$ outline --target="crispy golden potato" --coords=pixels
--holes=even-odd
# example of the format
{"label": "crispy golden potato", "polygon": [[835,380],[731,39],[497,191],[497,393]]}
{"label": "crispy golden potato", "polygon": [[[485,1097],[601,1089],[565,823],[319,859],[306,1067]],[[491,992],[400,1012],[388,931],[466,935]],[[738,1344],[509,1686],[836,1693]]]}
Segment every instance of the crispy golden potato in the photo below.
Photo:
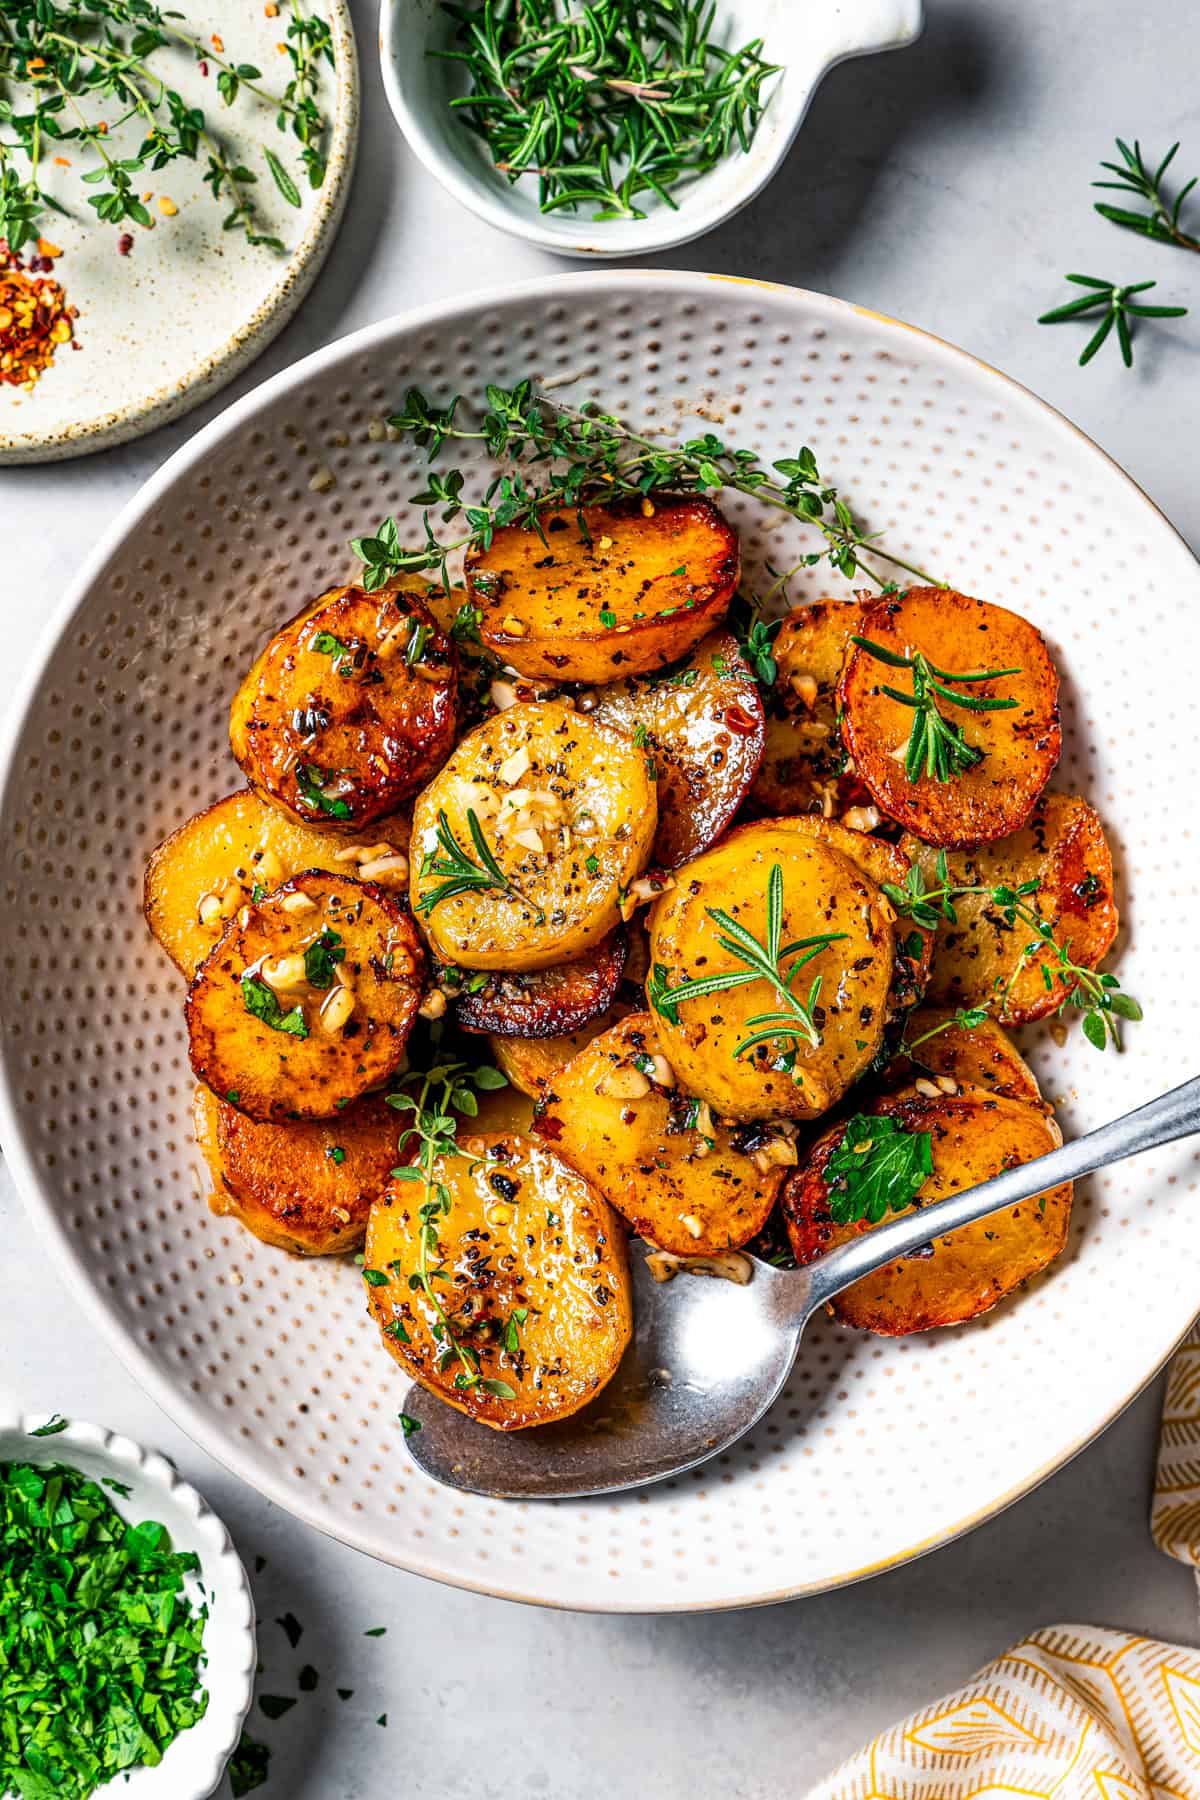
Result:
{"label": "crispy golden potato", "polygon": [[[924,655],[936,670],[949,673],[942,684],[975,697],[1017,702],[1009,710],[971,711],[935,694],[939,713],[982,758],[972,767],[941,781],[923,772],[914,783],[906,774],[904,754],[917,714],[884,691],[889,687],[908,695],[914,691],[914,671],[887,665],[857,644],[849,650],[839,686],[843,740],[858,777],[884,812],[928,843],[962,847],[1005,837],[1026,823],[1058,760],[1061,747],[1057,673],[1042,636],[1028,620],[1001,607],[948,590],[925,587],[879,600],[862,618],[859,635],[900,656]],[[963,677],[984,670],[1011,670],[1015,673],[963,684]]]}
{"label": "crispy golden potato", "polygon": [[[557,702],[514,706],[484,722],[462,740],[453,756],[418,799],[412,827],[411,904],[441,962],[473,969],[529,970],[547,968],[583,955],[612,933],[620,923],[620,893],[636,878],[649,857],[657,819],[655,793],[646,755],[619,735]],[[503,882],[488,878],[487,858],[497,862]],[[486,845],[482,852],[472,836],[472,817]]]}
{"label": "crispy golden potato", "polygon": [[192,981],[186,1003],[190,1059],[198,1078],[254,1120],[333,1118],[352,1100],[382,1083],[400,1066],[422,993],[425,957],[410,918],[397,897],[371,884],[319,871],[307,871],[236,914]]}
{"label": "crispy golden potato", "polygon": [[[389,1352],[407,1373],[445,1402],[498,1429],[510,1430],[544,1424],[573,1413],[593,1398],[614,1374],[632,1332],[631,1288],[624,1228],[605,1200],[577,1173],[545,1147],[515,1134],[483,1134],[464,1139],[462,1153],[437,1159],[433,1177],[449,1191],[449,1211],[435,1221],[438,1242],[427,1264],[444,1275],[427,1287],[409,1285],[422,1268],[420,1210],[426,1190],[419,1181],[395,1181],[371,1211],[364,1262],[369,1308]],[[445,1356],[447,1329],[464,1354]],[[457,1378],[477,1372],[480,1380],[459,1388]]]}
{"label": "crispy golden potato", "polygon": [[530,1135],[534,1112],[534,1102],[530,1096],[511,1085],[478,1093],[478,1113],[474,1118],[460,1117],[459,1130],[461,1137],[492,1133]]}
{"label": "crispy golden potato", "polygon": [[231,916],[259,890],[270,890],[299,871],[320,868],[357,875],[364,869],[377,886],[407,890],[409,820],[396,817],[373,829],[368,840],[356,844],[337,833],[297,823],[247,789],[221,799],[176,829],[152,854],[145,873],[144,912],[151,931],[178,968],[190,979],[216,942]]}
{"label": "crispy golden potato", "polygon": [[[853,861],[878,888],[887,883],[903,885],[910,860],[898,846],[864,832],[854,830],[837,821],[806,815],[772,821],[775,825],[824,841]],[[924,993],[929,980],[935,934],[902,919],[894,927],[894,958],[893,985],[888,1014],[893,1017],[911,1007]]]}
{"label": "crispy golden potato", "polygon": [[464,571],[470,596],[480,609],[482,641],[506,664],[527,676],[596,684],[661,668],[681,657],[724,616],[738,583],[740,560],[737,536],[713,503],[699,496],[658,495],[583,508],[584,535],[574,509],[542,515],[542,534],[513,525],[496,531],[489,548],[469,550]]}
{"label": "crispy golden potato", "polygon": [[475,988],[471,980],[457,992],[454,1002],[454,1016],[463,1029],[508,1037],[553,1038],[575,1032],[609,1008],[620,985],[627,955],[627,938],[617,932],[580,958],[541,970],[475,976],[483,984]]}
{"label": "crispy golden potato", "polygon": [[[895,1336],[961,1323],[980,1315],[1053,1260],[1066,1245],[1073,1188],[1067,1182],[1044,1195],[935,1239],[930,1252],[898,1259],[844,1291],[831,1304],[843,1322],[883,1335]],[[1056,1148],[1062,1140],[1055,1122],[1036,1108],[1017,1101],[969,1091],[958,1097],[897,1096],[879,1103],[873,1110],[896,1121],[905,1132],[929,1132],[934,1173],[919,1190],[916,1205],[928,1205]],[[864,1221],[840,1226],[831,1218],[825,1170],[832,1152],[843,1141],[843,1123],[822,1134],[784,1188],[782,1204],[796,1261],[805,1264],[872,1227]]]}
{"label": "crispy golden potato", "polygon": [[767,815],[815,813],[835,817],[866,794],[847,767],[837,723],[837,685],[851,634],[858,631],[869,600],[856,598],[848,601],[825,599],[797,607],[785,616],[771,650],[777,666],[776,678],[766,697],[765,749],[749,798],[754,811]]}
{"label": "crispy golden potato", "polygon": [[574,1032],[559,1037],[533,1038],[492,1036],[489,1041],[495,1062],[513,1086],[535,1099],[539,1097],[546,1083],[588,1044],[633,1010],[628,1001],[618,999],[605,1011]]}
{"label": "crispy golden potato", "polygon": [[919,1008],[908,1017],[902,1049],[887,1064],[881,1078],[888,1090],[926,1080],[949,1092],[974,1089],[1040,1107],[1044,1105],[1036,1079],[1006,1032],[989,1018],[971,1027],[955,1022],[955,1008]]}
{"label": "crispy golden potato", "polygon": [[784,1178],[784,1164],[773,1157],[795,1160],[795,1146],[787,1135],[765,1132],[757,1145],[753,1126],[735,1134],[714,1119],[711,1108],[674,1085],[673,1073],[661,1053],[650,1014],[636,1012],[593,1041],[547,1083],[537,1106],[533,1130],[594,1185],[641,1236],[657,1247],[681,1255],[703,1255],[740,1246],[763,1227]]}
{"label": "crispy golden potato", "polygon": [[215,1214],[233,1217],[264,1242],[303,1257],[331,1255],[357,1250],[363,1242],[370,1206],[380,1197],[398,1160],[399,1117],[381,1096],[367,1096],[328,1121],[255,1122],[200,1083],[194,1095],[193,1118],[197,1141],[213,1178],[214,1190],[209,1203]]}
{"label": "crispy golden potato", "polygon": [[662,868],[678,868],[714,843],[733,819],[746,794],[763,754],[764,714],[758,687],[730,631],[711,633],[675,671],[608,684],[592,694],[592,716],[644,746],[657,770],[659,820],[652,860]]}
{"label": "crispy golden potato", "polygon": [[[1022,897],[1050,926],[1059,945],[1069,945],[1072,958],[1084,968],[1097,968],[1115,940],[1119,922],[1111,857],[1097,812],[1079,796],[1046,794],[1027,825],[998,844],[947,854],[949,880],[957,886],[980,886],[984,894],[962,896],[952,901],[958,922],[940,925],[927,997],[933,1003],[959,1008],[986,1004],[1001,1024],[1017,1025],[1040,1019],[1059,1007],[1067,993],[1054,952],[1025,956],[1035,940],[1033,929],[1019,922],[1011,928],[987,895],[998,885],[1013,889],[1036,880],[1037,892]],[[939,886],[936,851],[908,837],[900,847],[920,866],[928,888]]]}
{"label": "crispy golden potato", "polygon": [[457,710],[457,660],[455,648],[415,590],[393,587],[371,594],[351,586],[329,591],[272,637],[234,697],[230,729],[232,751],[252,788],[296,820],[354,832],[397,811],[442,763],[454,744]]}
{"label": "crispy golden potato", "polygon": [[[794,822],[766,822],[738,829],[676,876],[676,885],[655,902],[650,915],[652,972],[646,988],[662,1049],[683,1086],[728,1119],[815,1118],[832,1106],[876,1056],[889,1015],[895,960],[891,912],[876,886],[849,856],[822,839],[794,829]],[[766,944],[769,883],[777,866],[782,878],[781,947],[828,935],[792,982],[792,993],[807,1006],[813,981],[821,982],[810,1012],[818,1043],[798,1021],[790,1039],[785,1016],[776,1035],[738,1055],[739,1048],[788,1012],[775,987],[764,978],[664,1005],[662,994],[686,981],[745,972],[747,965],[721,941],[729,931],[711,912],[719,908],[761,945]],[[798,964],[794,953],[780,959],[788,976]]]}

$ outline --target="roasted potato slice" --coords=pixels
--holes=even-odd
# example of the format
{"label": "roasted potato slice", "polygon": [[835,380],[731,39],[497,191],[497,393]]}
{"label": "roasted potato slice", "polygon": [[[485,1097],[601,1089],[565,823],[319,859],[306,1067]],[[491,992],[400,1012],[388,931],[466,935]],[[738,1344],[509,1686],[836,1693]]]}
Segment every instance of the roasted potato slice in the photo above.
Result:
{"label": "roasted potato slice", "polygon": [[583,957],[548,968],[521,973],[496,972],[483,978],[480,987],[469,980],[458,992],[454,1002],[455,1019],[464,1029],[507,1037],[556,1038],[577,1031],[608,1008],[616,996],[626,962],[627,938],[616,932]]}
{"label": "roasted potato slice", "polygon": [[[990,1309],[1022,1282],[1048,1265],[1062,1251],[1067,1239],[1072,1193],[1070,1183],[934,1240],[929,1251],[896,1260],[847,1289],[832,1302],[834,1313],[844,1322],[883,1335],[896,1336],[965,1322]],[[1019,1101],[969,1091],[958,1097],[896,1096],[877,1105],[873,1112],[894,1119],[904,1132],[929,1132],[934,1173],[919,1190],[915,1205],[927,1205],[1053,1150],[1062,1140],[1056,1124],[1040,1110]],[[838,1226],[831,1216],[826,1168],[845,1131],[841,1123],[822,1135],[784,1188],[782,1203],[794,1254],[802,1265],[873,1227],[863,1221]]]}
{"label": "roasted potato slice", "polygon": [[393,587],[370,594],[355,586],[331,590],[276,633],[258,658],[234,698],[230,729],[232,751],[251,786],[295,820],[354,832],[398,810],[442,763],[454,745],[457,711],[457,658],[454,646],[414,589]]}
{"label": "roasted potato slice", "polygon": [[[886,883],[903,885],[909,866],[909,857],[896,845],[833,820],[806,815],[773,821],[778,826],[824,841],[854,862],[879,889]],[[908,1009],[923,995],[929,980],[935,934],[904,920],[895,926],[893,986],[888,1010],[892,1017]]]}
{"label": "roasted potato slice", "polygon": [[740,562],[737,536],[716,507],[704,497],[655,494],[652,499],[631,498],[582,508],[583,532],[575,509],[544,514],[541,533],[512,525],[496,531],[489,547],[468,552],[464,573],[470,595],[481,612],[481,638],[499,659],[523,675],[596,684],[661,668],[687,653],[724,615],[737,586]]}
{"label": "roasted potato slice", "polygon": [[789,1134],[763,1132],[757,1145],[753,1126],[735,1134],[715,1119],[709,1106],[676,1088],[649,1013],[635,1013],[594,1040],[547,1083],[537,1107],[533,1131],[594,1184],[641,1238],[679,1255],[704,1255],[742,1245],[763,1227],[796,1149]]}
{"label": "roasted potato slice", "polygon": [[677,868],[713,844],[732,821],[750,786],[762,756],[765,725],[759,689],[730,631],[711,633],[676,670],[610,684],[594,692],[590,716],[618,730],[645,748],[657,770],[659,819],[652,860],[661,868]]}
{"label": "roasted potato slice", "polygon": [[[854,860],[822,838],[796,830],[791,822],[766,822],[738,829],[675,876],[675,886],[655,902],[650,915],[651,971],[646,991],[663,1051],[684,1088],[708,1102],[720,1116],[737,1120],[817,1117],[835,1103],[876,1056],[889,1015],[895,962],[891,909]],[[782,878],[780,945],[785,973],[801,969],[791,986],[799,1000],[807,1004],[814,979],[821,984],[811,1008],[812,1033],[799,1023],[787,1034],[787,1004],[767,978],[745,979],[748,965],[723,942],[730,934],[717,909],[764,947],[768,937],[768,896],[775,867]],[[683,983],[724,974],[743,977],[743,984],[665,1004],[663,995]],[[744,1041],[759,1037],[778,1018],[780,1034],[740,1052]],[[797,952],[811,959],[800,969]]]}
{"label": "roasted potato slice", "polygon": [[422,994],[425,956],[403,902],[375,885],[320,871],[307,871],[237,912],[193,979],[185,1002],[191,1064],[200,1080],[253,1120],[334,1118],[349,1102],[383,1082],[399,1067]]}
{"label": "roasted potato slice", "polygon": [[969,1027],[957,1022],[955,1008],[921,1008],[909,1015],[905,1028],[905,1044],[883,1071],[882,1082],[889,1089],[929,1080],[946,1092],[974,1089],[1040,1107],[1044,1104],[1036,1079],[1006,1032],[989,1018]]}
{"label": "roasted potato slice", "polygon": [[193,1101],[193,1125],[215,1186],[209,1205],[219,1215],[232,1216],[263,1242],[302,1256],[334,1255],[359,1249],[364,1239],[370,1206],[380,1197],[397,1162],[398,1116],[381,1096],[367,1096],[328,1121],[255,1122],[199,1083]]}
{"label": "roasted potato slice", "polygon": [[620,898],[649,858],[657,817],[654,783],[645,753],[608,728],[583,717],[563,703],[516,705],[485,721],[461,741],[453,756],[416,802],[412,834],[411,903],[441,962],[473,969],[540,970],[583,955],[612,933],[620,923]]}
{"label": "roasted potato slice", "polygon": [[473,1118],[461,1118],[459,1126],[462,1137],[492,1133],[530,1135],[534,1112],[534,1101],[530,1096],[511,1085],[478,1093],[478,1114]]}
{"label": "roasted potato slice", "polygon": [[409,820],[397,817],[372,830],[368,839],[357,844],[336,833],[296,822],[246,789],[216,802],[175,830],[151,855],[144,880],[144,912],[152,933],[183,974],[190,978],[218,940],[230,917],[258,891],[272,889],[301,870],[321,868],[358,875],[362,869],[378,886],[407,890]]}
{"label": "roasted potato slice", "polygon": [[837,725],[837,686],[851,634],[859,630],[869,601],[858,598],[846,601],[825,599],[797,607],[785,616],[771,648],[777,675],[765,698],[766,721],[764,754],[749,796],[753,809],[760,814],[818,814],[837,817],[865,793],[846,766],[847,760]]}
{"label": "roasted potato slice", "polygon": [[[914,692],[915,671],[889,665],[858,644],[850,647],[839,686],[843,741],[857,775],[882,810],[926,842],[946,846],[967,846],[1006,837],[1026,823],[1058,760],[1061,747],[1057,673],[1042,636],[1028,620],[1004,608],[948,590],[925,587],[880,600],[864,614],[858,634],[894,656],[909,658],[921,654],[944,686],[982,701],[1016,702],[1006,710],[969,710],[933,693],[939,714],[980,760],[943,780],[924,772],[912,782],[905,769],[905,748],[920,712],[888,695],[887,688],[909,695]],[[985,671],[1014,671],[988,680],[964,680]]]}
{"label": "roasted potato slice", "polygon": [[[573,1413],[593,1398],[614,1374],[632,1332],[631,1287],[624,1227],[594,1188],[545,1146],[514,1134],[483,1134],[464,1139],[462,1153],[438,1158],[432,1174],[449,1196],[449,1209],[436,1219],[437,1245],[427,1264],[443,1273],[422,1286],[421,1208],[426,1188],[418,1181],[395,1181],[371,1211],[365,1252],[368,1305],[388,1350],[405,1371],[443,1401],[500,1430],[542,1425]],[[448,1356],[447,1330],[464,1352]],[[461,1388],[456,1379],[474,1373],[481,1379]]]}
{"label": "roasted potato slice", "polygon": [[[1012,889],[1036,880],[1038,890],[1021,898],[1051,925],[1057,944],[1069,945],[1071,957],[1082,967],[1096,968],[1114,943],[1119,925],[1111,857],[1098,813],[1078,795],[1046,794],[1026,826],[999,843],[947,854],[948,878],[956,886],[981,887],[984,893],[954,898],[955,923],[945,922],[939,928],[927,998],[933,1003],[957,1008],[987,1005],[1000,1023],[1016,1025],[1040,1019],[1060,1007],[1068,991],[1054,953],[1025,955],[1035,940],[1032,929],[1019,922],[1012,928],[988,896],[996,886]],[[940,886],[936,851],[908,837],[900,846],[920,867],[928,888]]]}
{"label": "roasted potato slice", "polygon": [[532,1038],[492,1036],[489,1041],[495,1063],[515,1088],[536,1099],[551,1078],[585,1047],[633,1009],[626,1000],[618,1000],[603,1013],[572,1033],[560,1037]]}

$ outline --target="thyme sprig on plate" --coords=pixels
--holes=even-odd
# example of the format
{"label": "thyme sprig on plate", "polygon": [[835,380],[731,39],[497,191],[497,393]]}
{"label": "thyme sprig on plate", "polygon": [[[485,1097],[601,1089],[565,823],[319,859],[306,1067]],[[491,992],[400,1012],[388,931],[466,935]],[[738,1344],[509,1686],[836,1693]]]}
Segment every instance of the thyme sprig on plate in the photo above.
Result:
{"label": "thyme sprig on plate", "polygon": [[803,999],[792,990],[798,973],[831,945],[846,938],[846,933],[827,933],[783,943],[783,874],[781,864],[773,864],[768,877],[765,939],[761,941],[722,908],[706,908],[707,915],[719,929],[717,943],[743,965],[740,969],[722,971],[671,986],[665,965],[654,964],[647,985],[647,998],[654,1009],[671,1024],[679,1024],[678,1008],[684,1001],[740,987],[761,979],[769,984],[777,997],[777,1008],[748,1018],[749,1033],[733,1049],[735,1059],[766,1042],[779,1043],[781,1050],[777,1066],[793,1072],[800,1047],[818,1048],[822,1042],[817,1013],[822,977],[816,975]]}
{"label": "thyme sprig on plate", "polygon": [[[955,900],[970,896],[985,897],[1011,931],[1021,924],[1031,933],[1013,972],[995,998],[1001,1008],[1021,972],[1035,958],[1039,958],[1045,989],[1052,992],[1056,979],[1068,990],[1056,1009],[1057,1015],[1069,1008],[1082,1012],[1084,1037],[1097,1049],[1122,1048],[1119,1020],[1140,1020],[1144,1014],[1136,999],[1122,990],[1116,975],[1095,971],[1074,961],[1069,940],[1059,943],[1050,924],[1030,902],[1041,885],[1034,879],[1015,886],[952,883],[944,849],[936,856],[934,885],[928,888],[919,866],[911,863],[904,884],[884,883],[881,888],[898,912],[926,930],[936,930],[942,920],[956,924]],[[974,1009],[960,1021],[979,1023],[978,1009]]]}
{"label": "thyme sprig on plate", "polygon": [[594,220],[645,218],[639,199],[650,194],[677,210],[671,189],[716,167],[735,151],[748,152],[765,105],[763,86],[778,70],[763,58],[761,38],[730,52],[712,40],[718,6],[709,0],[593,0],[578,9],[556,0],[477,0],[445,7],[459,25],[454,48],[434,53],[464,66],[471,88],[449,103],[487,143],[494,165],[512,183],[535,175],[543,213],[591,207]]}
{"label": "thyme sprig on plate", "polygon": [[[481,1376],[479,1353],[458,1334],[435,1286],[449,1278],[440,1260],[438,1224],[452,1212],[452,1196],[446,1184],[434,1177],[439,1159],[457,1154],[458,1115],[474,1118],[479,1110],[476,1089],[486,1091],[506,1086],[505,1077],[490,1066],[473,1069],[461,1062],[448,1062],[404,1076],[399,1091],[387,1096],[387,1105],[412,1117],[398,1138],[399,1154],[416,1145],[415,1159],[392,1170],[393,1180],[422,1183],[426,1194],[418,1210],[418,1267],[409,1276],[409,1290],[422,1292],[432,1312],[430,1331],[439,1348],[439,1370],[444,1371],[456,1361],[460,1365],[453,1381],[459,1390],[478,1387],[497,1398],[515,1399],[515,1392],[507,1382]],[[386,1271],[364,1270],[364,1278],[372,1282],[389,1280]]]}
{"label": "thyme sprig on plate", "polygon": [[1106,280],[1081,274],[1067,274],[1066,280],[1087,290],[1083,296],[1059,306],[1039,316],[1038,323],[1054,324],[1100,315],[1100,323],[1078,358],[1082,367],[1092,360],[1115,328],[1121,356],[1126,368],[1133,364],[1133,321],[1144,318],[1167,318],[1185,316],[1187,307],[1146,304],[1132,297],[1157,287],[1155,280],[1120,286]]}
{"label": "thyme sprig on plate", "polygon": [[842,1138],[829,1156],[824,1172],[830,1213],[835,1223],[844,1224],[865,1220],[872,1225],[879,1224],[889,1210],[899,1211],[909,1206],[924,1183],[933,1173],[930,1131],[905,1132],[890,1116],[857,1114],[847,1122]]}
{"label": "thyme sprig on plate", "polygon": [[[93,190],[87,200],[101,221],[150,227],[153,220],[139,192],[147,175],[175,162],[207,159],[203,181],[229,208],[223,226],[243,232],[250,243],[283,250],[283,242],[262,229],[250,191],[258,176],[231,153],[200,107],[193,106],[152,66],[155,54],[174,45],[217,69],[216,91],[227,108],[244,92],[275,111],[277,128],[296,137],[306,178],[314,189],[324,181],[327,124],[317,101],[320,64],[333,64],[332,34],[326,21],[292,0],[285,45],[293,74],[282,95],[267,90],[258,67],[235,59],[191,33],[181,14],[144,0],[6,0],[0,15],[0,128],[8,128],[0,138],[0,234],[15,251],[37,238],[47,210],[67,210],[41,185],[46,159],[62,145],[75,145],[96,160],[80,177]],[[275,152],[266,149],[263,159],[281,195],[293,207],[303,203],[295,179]],[[134,155],[120,154],[113,137],[129,121],[145,134]]]}
{"label": "thyme sprig on plate", "polygon": [[1117,192],[1127,199],[1134,198],[1148,203],[1149,211],[1139,212],[1107,202],[1094,203],[1096,212],[1111,222],[1159,242],[1172,244],[1193,251],[1200,251],[1200,239],[1184,230],[1180,222],[1182,207],[1200,177],[1191,177],[1170,200],[1164,188],[1165,177],[1181,145],[1176,141],[1153,171],[1145,161],[1140,144],[1136,139],[1132,145],[1117,137],[1116,146],[1121,162],[1102,161],[1101,167],[1117,179],[1093,181],[1093,187]]}
{"label": "thyme sprig on plate", "polygon": [[961,725],[946,718],[937,704],[939,697],[952,705],[975,713],[1015,709],[1018,700],[957,692],[959,687],[1021,674],[1019,667],[955,673],[937,667],[919,650],[907,658],[862,636],[853,635],[851,641],[887,666],[912,672],[912,692],[906,692],[886,684],[881,689],[888,697],[914,710],[914,719],[905,750],[905,774],[914,783],[923,775],[943,783],[980,764],[985,753],[965,741]]}
{"label": "thyme sprig on plate", "polygon": [[437,887],[421,897],[417,909],[427,916],[441,903],[460,894],[494,888],[519,900],[535,912],[538,925],[544,922],[544,912],[520,890],[504,872],[487,841],[475,810],[467,809],[467,824],[472,844],[479,860],[475,862],[456,837],[444,810],[439,810],[436,831],[437,849],[427,851],[422,864],[421,877],[435,875],[443,878]]}
{"label": "thyme sprig on plate", "polygon": [[[706,494],[730,488],[821,532],[828,547],[795,565],[812,567],[825,560],[850,580],[860,573],[883,587],[888,585],[863,556],[865,550],[926,583],[932,578],[878,543],[857,521],[836,488],[825,482],[810,447],[765,466],[758,452],[731,446],[710,432],[673,446],[655,442],[611,415],[589,406],[577,410],[551,404],[525,378],[510,389],[487,385],[487,406],[475,429],[458,424],[462,395],[439,408],[419,389],[408,390],[403,407],[387,423],[426,449],[432,465],[450,440],[482,442],[493,459],[517,465],[495,475],[476,504],[464,500],[465,474],[459,469],[430,471],[426,487],[410,498],[423,509],[424,545],[404,547],[395,517],[386,519],[373,536],[354,539],[350,547],[365,566],[362,586],[372,592],[403,572],[436,568],[449,586],[448,557],[457,552],[488,548],[497,529],[512,525],[539,531],[542,512],[664,491]],[[463,530],[439,536],[432,520],[446,526],[461,518]]]}

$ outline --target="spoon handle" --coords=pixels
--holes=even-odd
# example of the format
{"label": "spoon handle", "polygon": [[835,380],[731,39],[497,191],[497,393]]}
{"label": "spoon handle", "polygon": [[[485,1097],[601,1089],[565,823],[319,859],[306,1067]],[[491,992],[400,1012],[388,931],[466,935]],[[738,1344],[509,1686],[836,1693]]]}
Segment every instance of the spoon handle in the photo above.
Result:
{"label": "spoon handle", "polygon": [[793,1279],[806,1288],[805,1313],[816,1309],[852,1283],[956,1228],[967,1226],[995,1211],[1039,1195],[1060,1184],[1200,1131],[1200,1077],[1193,1079],[1121,1117],[1042,1156],[866,1233],[795,1273]]}

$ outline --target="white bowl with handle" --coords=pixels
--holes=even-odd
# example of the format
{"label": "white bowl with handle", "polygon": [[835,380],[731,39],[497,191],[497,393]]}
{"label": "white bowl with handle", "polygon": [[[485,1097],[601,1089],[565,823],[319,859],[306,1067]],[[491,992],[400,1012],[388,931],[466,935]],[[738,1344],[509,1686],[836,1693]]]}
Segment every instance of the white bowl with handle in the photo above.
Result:
{"label": "white bowl with handle", "polygon": [[61,1463],[98,1483],[117,1482],[123,1490],[105,1487],[114,1510],[130,1525],[156,1520],[167,1528],[174,1551],[195,1553],[200,1573],[187,1578],[184,1588],[194,1605],[202,1597],[209,1609],[203,1636],[206,1659],[199,1676],[209,1698],[203,1718],[172,1740],[158,1766],[138,1765],[96,1789],[96,1800],[122,1795],[129,1800],[207,1800],[217,1787],[236,1744],[251,1703],[257,1658],[254,1606],[248,1579],[228,1530],[197,1491],[182,1479],[165,1455],[146,1450],[125,1436],[89,1423],[72,1421],[49,1435],[34,1435],[50,1422],[48,1415],[0,1415],[0,1463],[22,1462],[44,1467]]}
{"label": "white bowl with handle", "polygon": [[640,198],[648,216],[640,219],[593,221],[587,210],[542,214],[534,178],[511,184],[491,166],[486,145],[448,101],[468,89],[462,66],[429,53],[451,47],[455,24],[439,0],[381,0],[379,40],[383,81],[391,109],[411,148],[430,172],[462,204],[496,227],[566,256],[627,258],[687,243],[712,230],[750,202],[777,172],[799,131],[820,81],[834,65],[851,57],[911,45],[923,26],[923,0],[828,0],[814,8],[795,0],[723,0],[714,39],[729,49],[761,37],[765,58],[782,69],[762,90],[769,99],[748,153],[734,152],[712,171],[674,191],[678,211],[647,194]]}

